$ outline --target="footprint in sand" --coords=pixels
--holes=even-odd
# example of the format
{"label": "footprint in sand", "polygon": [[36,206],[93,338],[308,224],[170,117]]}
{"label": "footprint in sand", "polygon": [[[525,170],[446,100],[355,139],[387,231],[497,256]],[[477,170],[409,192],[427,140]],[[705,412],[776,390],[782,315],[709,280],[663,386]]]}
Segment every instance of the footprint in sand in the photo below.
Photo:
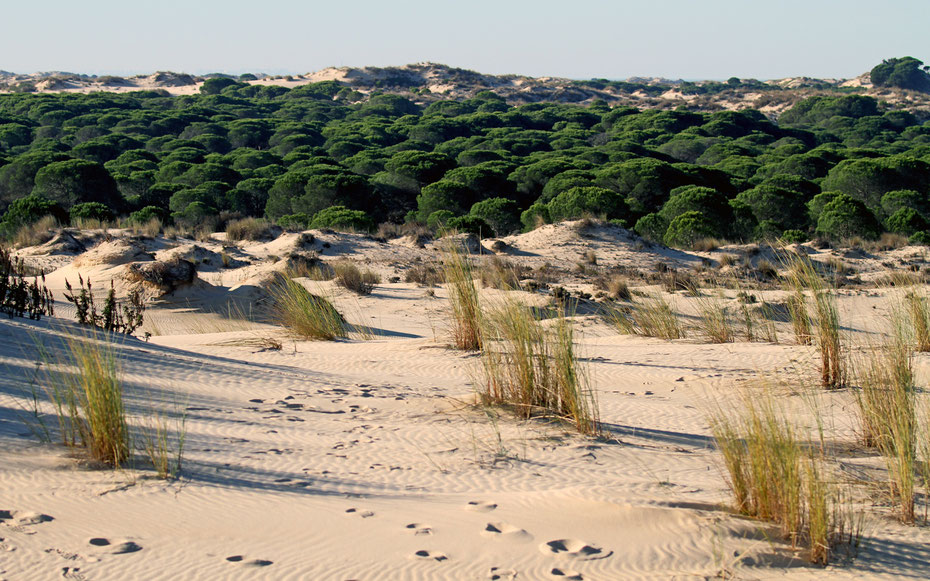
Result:
{"label": "footprint in sand", "polygon": [[10,528],[12,531],[33,535],[36,531],[28,531],[27,527],[54,520],[52,516],[34,512],[11,510],[0,510],[0,524]]}
{"label": "footprint in sand", "polygon": [[414,553],[414,557],[418,559],[427,560],[434,560],[438,562],[442,562],[447,560],[448,558],[444,553],[435,551],[423,550],[419,550]]}
{"label": "footprint in sand", "polygon": [[488,512],[492,511],[496,509],[498,505],[494,503],[483,501],[469,501],[465,508],[472,511],[479,512]]}
{"label": "footprint in sand", "polygon": [[239,564],[246,566],[257,567],[264,567],[272,565],[273,561],[261,559],[247,559],[241,555],[234,555],[225,558],[227,562]]}
{"label": "footprint in sand", "polygon": [[499,522],[487,523],[485,528],[481,533],[482,535],[490,538],[501,539],[517,542],[528,542],[533,539],[533,535],[523,529],[507,523]]}
{"label": "footprint in sand", "polygon": [[580,560],[591,560],[602,559],[612,555],[612,552],[605,552],[604,549],[591,545],[576,539],[558,539],[540,545],[540,551],[546,554],[572,558]]}
{"label": "footprint in sand", "polygon": [[80,568],[76,567],[62,567],[62,577],[66,579],[77,581],[85,581],[86,577],[80,572]]}
{"label": "footprint in sand", "polygon": [[100,537],[95,537],[88,540],[89,544],[96,547],[105,548],[104,551],[111,554],[124,554],[137,552],[143,549],[142,547],[133,541],[114,542],[106,538]]}
{"label": "footprint in sand", "polygon": [[560,578],[565,579],[571,581],[583,581],[584,577],[581,573],[565,568],[553,568],[550,572],[551,576]]}
{"label": "footprint in sand", "polygon": [[491,567],[490,571],[487,578],[493,581],[514,581],[517,577],[518,574],[516,570],[512,569],[504,569],[497,567]]}
{"label": "footprint in sand", "polygon": [[363,518],[367,518],[375,516],[375,514],[373,511],[367,510],[358,509],[353,507],[348,509],[345,511],[347,514],[360,516]]}
{"label": "footprint in sand", "polygon": [[411,523],[406,525],[405,524],[405,528],[411,531],[416,535],[432,535],[432,528],[428,525],[420,523]]}

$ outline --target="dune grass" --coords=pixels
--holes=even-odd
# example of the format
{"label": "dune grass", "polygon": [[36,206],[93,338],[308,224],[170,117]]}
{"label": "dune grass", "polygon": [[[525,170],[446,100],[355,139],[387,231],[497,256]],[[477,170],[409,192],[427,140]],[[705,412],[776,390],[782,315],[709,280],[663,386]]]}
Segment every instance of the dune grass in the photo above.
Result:
{"label": "dune grass", "polygon": [[713,436],[723,456],[728,485],[732,493],[736,510],[742,514],[777,524],[782,537],[796,546],[807,546],[809,561],[823,565],[828,564],[836,546],[857,544],[860,533],[848,503],[827,472],[823,448],[805,444],[795,426],[787,420],[771,393],[749,395],[745,393],[740,407],[724,409],[720,406],[710,417]]}
{"label": "dune grass", "polygon": [[[734,341],[734,332],[723,300],[720,296],[702,295],[697,298],[700,324],[701,329],[711,343],[728,343]],[[748,334],[752,337],[752,319],[748,318],[744,320],[748,326]]]}
{"label": "dune grass", "polygon": [[451,334],[453,347],[462,350],[481,350],[483,341],[481,332],[482,318],[478,291],[475,285],[473,270],[464,249],[455,240],[448,240],[442,251],[442,267],[443,275],[449,294],[451,313]]}
{"label": "dune grass", "polygon": [[545,328],[530,309],[516,299],[507,299],[492,309],[484,319],[484,334],[493,345],[486,345],[482,357],[482,368],[485,388],[481,395],[485,403],[509,406],[519,417],[548,416],[569,422],[581,432],[592,435],[598,433],[598,415],[596,399],[590,386],[587,373],[579,361],[575,349],[573,328],[569,319],[561,313]]}
{"label": "dune grass", "polygon": [[787,281],[792,293],[789,298],[789,308],[799,345],[809,343],[810,316],[805,291],[810,292],[813,298],[813,325],[816,330],[816,338],[821,361],[821,385],[828,389],[839,389],[845,386],[847,381],[847,369],[841,336],[838,312],[835,293],[827,287],[811,261],[806,257],[792,255],[787,260],[788,271]]}
{"label": "dune grass", "polygon": [[268,291],[271,298],[270,313],[273,321],[304,339],[315,340],[331,340],[348,337],[348,325],[329,300],[309,292],[302,284],[287,276],[283,276],[269,286]]}
{"label": "dune grass", "polygon": [[370,295],[373,291],[375,286],[381,282],[380,276],[368,269],[364,270],[359,269],[357,265],[350,261],[346,260],[341,260],[333,263],[334,279],[337,284],[346,289],[361,295]]}
{"label": "dune grass", "polygon": [[859,389],[855,392],[860,420],[861,436],[864,444],[878,449],[884,458],[888,472],[890,492],[893,504],[897,507],[900,520],[907,523],[914,522],[918,435],[916,395],[911,347],[906,335],[907,330],[899,309],[893,317],[893,331],[891,340],[887,344],[872,348],[859,373]]}
{"label": "dune grass", "polygon": [[913,335],[915,350],[919,352],[930,352],[930,308],[925,294],[915,289],[909,289],[904,296],[904,306]]}
{"label": "dune grass", "polygon": [[186,431],[186,414],[174,414],[173,422],[167,413],[160,411],[153,411],[146,417],[147,429],[141,433],[141,450],[149,459],[159,478],[166,479],[176,478],[181,473]]}
{"label": "dune grass", "polygon": [[46,378],[47,391],[55,410],[63,443],[69,446],[86,448],[92,458],[115,467],[120,466],[130,455],[129,433],[123,401],[122,372],[114,346],[105,339],[100,339],[93,333],[82,334],[71,334],[67,336],[63,368],[43,350],[45,362],[49,371]]}

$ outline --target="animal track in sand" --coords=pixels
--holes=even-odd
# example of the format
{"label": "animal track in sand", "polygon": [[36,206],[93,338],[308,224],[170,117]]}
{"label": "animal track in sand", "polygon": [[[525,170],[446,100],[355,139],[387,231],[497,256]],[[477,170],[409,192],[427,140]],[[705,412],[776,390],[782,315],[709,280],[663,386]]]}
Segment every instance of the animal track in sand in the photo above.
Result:
{"label": "animal track in sand", "polygon": [[583,581],[584,578],[582,574],[573,570],[564,568],[554,568],[549,573],[554,577],[563,578],[570,581]]}
{"label": "animal track in sand", "polygon": [[344,511],[348,514],[361,516],[363,518],[367,518],[375,516],[375,512],[368,510],[357,509],[355,506]]}
{"label": "animal track in sand", "polygon": [[568,557],[580,560],[593,560],[606,558],[613,554],[612,552],[606,552],[601,548],[586,543],[576,539],[558,539],[544,543],[539,547],[541,552],[548,554],[559,556]]}
{"label": "animal track in sand", "polygon": [[33,535],[36,531],[28,531],[27,527],[54,520],[51,516],[35,512],[11,510],[0,510],[0,525],[4,525],[13,531]]}
{"label": "animal track in sand", "polygon": [[502,569],[498,567],[491,567],[488,577],[491,581],[513,581],[516,579],[518,574],[516,570],[512,569]]}
{"label": "animal track in sand", "polygon": [[88,541],[90,545],[97,547],[106,547],[105,551],[111,554],[124,554],[136,552],[142,550],[142,547],[133,541],[125,541],[116,543],[104,537],[94,537]]}
{"label": "animal track in sand", "polygon": [[496,509],[498,505],[494,503],[483,501],[469,501],[465,508],[472,511],[479,512],[488,512],[492,511]]}
{"label": "animal track in sand", "polygon": [[416,535],[432,535],[432,528],[428,525],[420,523],[411,523],[406,525],[405,524],[405,528],[411,531]]}
{"label": "animal track in sand", "polygon": [[80,568],[76,567],[62,567],[62,577],[66,579],[77,581],[85,581],[86,577],[80,572]]}
{"label": "animal track in sand", "polygon": [[239,564],[246,566],[259,567],[264,567],[272,565],[273,561],[262,559],[247,559],[241,555],[233,555],[225,558],[227,562]]}
{"label": "animal track in sand", "polygon": [[418,559],[429,560],[434,560],[438,562],[442,562],[448,560],[448,557],[444,553],[435,551],[423,550],[419,550],[414,553],[414,557]]}
{"label": "animal track in sand", "polygon": [[528,542],[533,539],[533,535],[528,532],[524,529],[502,522],[487,523],[485,529],[480,533],[484,536],[499,539],[505,539],[518,542]]}

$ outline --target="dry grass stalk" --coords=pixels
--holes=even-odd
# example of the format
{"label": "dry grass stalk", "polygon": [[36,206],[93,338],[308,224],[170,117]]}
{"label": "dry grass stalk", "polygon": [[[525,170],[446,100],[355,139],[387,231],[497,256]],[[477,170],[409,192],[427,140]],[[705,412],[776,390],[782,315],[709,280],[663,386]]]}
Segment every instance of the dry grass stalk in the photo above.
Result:
{"label": "dry grass stalk", "polygon": [[484,260],[482,267],[479,272],[479,277],[483,287],[489,287],[504,290],[515,290],[520,288],[520,281],[524,274],[524,268],[510,261],[497,256],[493,256]]}
{"label": "dry grass stalk", "polygon": [[899,510],[899,517],[903,522],[912,523],[915,517],[914,501],[917,440],[916,399],[911,348],[907,341],[905,324],[899,313],[894,316],[894,332],[891,342],[885,346],[873,349],[860,372],[860,388],[856,393],[863,441],[866,445],[876,447],[884,457],[888,471],[892,498]]}
{"label": "dry grass stalk", "polygon": [[844,544],[855,545],[860,537],[849,506],[825,472],[822,453],[804,448],[794,426],[787,420],[771,394],[747,394],[742,397],[742,406],[734,411],[719,408],[710,417],[713,435],[723,456],[728,483],[734,498],[736,508],[741,514],[777,523],[783,537],[795,546],[808,545],[810,561],[824,565],[828,563],[835,547]]}
{"label": "dry grass stalk", "polygon": [[337,261],[332,266],[334,274],[334,279],[336,283],[346,289],[361,295],[368,295],[372,293],[375,286],[381,282],[380,276],[368,269],[362,271],[353,263],[349,261]]}
{"label": "dry grass stalk", "polygon": [[234,220],[229,222],[226,227],[226,240],[230,242],[235,242],[244,240],[255,241],[271,238],[272,236],[271,224],[265,219],[251,217],[238,220]]}
{"label": "dry grass stalk", "polygon": [[805,323],[805,317],[809,317],[805,290],[810,291],[813,297],[813,321],[817,331],[816,336],[821,358],[821,384],[828,389],[838,389],[846,385],[847,376],[841,339],[838,311],[835,294],[827,288],[814,266],[808,258],[795,255],[789,260],[787,279],[793,293],[789,298],[789,309],[792,313],[792,320],[799,343],[804,343],[804,327],[810,324],[809,318]]}
{"label": "dry grass stalk", "polygon": [[921,292],[913,289],[905,293],[904,297],[905,307],[913,334],[915,350],[919,352],[930,352],[930,308],[928,305],[927,297]]}
{"label": "dry grass stalk", "polygon": [[454,347],[463,350],[478,350],[482,348],[481,315],[478,291],[475,285],[472,268],[463,248],[454,241],[448,241],[443,250],[443,274],[449,293],[450,306],[452,311],[451,332]]}
{"label": "dry grass stalk", "polygon": [[[698,298],[698,306],[700,317],[700,324],[702,329],[710,342],[715,343],[726,343],[734,341],[734,336],[726,309],[722,299],[717,296],[702,296]],[[752,330],[750,326],[749,333],[751,338]]]}
{"label": "dry grass stalk", "polygon": [[69,334],[65,340],[64,368],[48,356],[47,352],[40,348],[47,365],[51,370],[47,378],[47,392],[54,406],[63,443],[67,445],[85,447],[94,459],[115,467],[123,463],[129,456],[129,434],[122,396],[123,390],[121,376],[122,372],[114,346],[107,341],[98,339],[94,332],[83,334]]}
{"label": "dry grass stalk", "polygon": [[299,283],[288,277],[282,277],[269,287],[268,291],[271,298],[271,317],[277,323],[301,337],[312,340],[331,340],[347,337],[348,327],[346,322],[328,299],[311,293]]}
{"label": "dry grass stalk", "polygon": [[597,406],[593,391],[590,387],[586,370],[582,367],[575,352],[573,327],[568,319],[560,313],[550,328],[544,328],[534,316],[532,311],[520,302],[510,299],[496,307],[485,320],[485,336],[494,341],[494,349],[486,347],[482,357],[485,385],[482,396],[486,403],[511,406],[519,417],[526,418],[539,415],[553,416],[571,423],[582,433],[594,435],[598,432],[598,417]]}
{"label": "dry grass stalk", "polygon": [[33,224],[25,225],[19,228],[14,235],[13,240],[14,246],[21,248],[42,245],[53,237],[55,229],[59,227],[58,221],[53,216],[49,215],[43,217]]}

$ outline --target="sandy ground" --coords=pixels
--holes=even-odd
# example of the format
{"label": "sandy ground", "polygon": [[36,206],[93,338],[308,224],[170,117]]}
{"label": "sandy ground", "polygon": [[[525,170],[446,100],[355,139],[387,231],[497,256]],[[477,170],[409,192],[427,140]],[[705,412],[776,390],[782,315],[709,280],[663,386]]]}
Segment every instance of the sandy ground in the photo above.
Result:
{"label": "sandy ground", "polygon": [[[814,381],[814,349],[793,344],[787,324],[779,323],[780,343],[708,344],[696,336],[674,341],[620,335],[592,314],[577,315],[578,342],[599,400],[605,437],[585,438],[558,424],[514,420],[502,411],[474,406],[479,357],[447,348],[447,290],[387,280],[435,256],[435,249],[399,240],[387,244],[359,235],[315,232],[312,244],[299,234],[285,234],[272,241],[225,244],[220,235],[208,242],[83,237],[84,250],[65,251],[60,243],[21,253],[35,263],[57,268],[46,279],[59,301],[55,319],[0,321],[0,579],[611,579],[926,578],[930,573],[930,535],[925,528],[899,525],[878,492],[860,502],[868,517],[859,557],[822,568],[811,566],[765,525],[734,515],[706,418],[714,403],[731,406],[763,376],[797,384]],[[143,328],[151,337],[128,337],[118,342],[131,423],[140,425],[153,408],[185,417],[186,438],[182,476],[173,481],[158,480],[140,455],[133,466],[117,471],[98,469],[63,446],[42,442],[30,428],[31,393],[44,394],[38,344],[56,354],[75,314],[61,298],[65,278],[90,277],[97,288],[128,288],[122,277],[127,264],[169,257],[176,253],[198,262],[198,282],[151,301]],[[370,327],[369,336],[331,342],[298,341],[276,326],[230,317],[229,300],[241,314],[261,307],[262,281],[287,261],[273,259],[300,249],[322,251],[322,259],[349,258],[380,272],[384,280],[370,296],[357,297],[328,283],[305,282],[330,294],[350,321]],[[569,273],[585,250],[597,251],[599,268],[637,264],[649,271],[656,260],[687,269],[710,257],[643,246],[621,232],[603,228],[584,236],[567,224],[508,239],[508,259],[534,267],[547,263],[565,266],[565,286],[584,289],[584,276]],[[812,401],[823,411],[830,432],[851,451],[842,456],[843,470],[880,487],[882,464],[874,455],[852,450],[856,423],[847,391],[804,397],[786,391],[778,396],[804,423]],[[861,341],[880,336],[894,290],[854,288],[839,294],[840,313],[849,335]],[[904,248],[855,263],[864,276],[881,274],[881,262],[917,259],[920,250]],[[926,384],[930,361],[920,354],[915,363],[922,386]],[[693,299],[676,292],[674,300],[683,313],[694,312]],[[261,339],[280,340],[281,349],[263,349]],[[238,262],[222,269],[222,252]],[[539,293],[523,293],[529,301],[547,300]],[[780,290],[759,292],[775,301]],[[486,289],[489,301],[502,292]]]}

